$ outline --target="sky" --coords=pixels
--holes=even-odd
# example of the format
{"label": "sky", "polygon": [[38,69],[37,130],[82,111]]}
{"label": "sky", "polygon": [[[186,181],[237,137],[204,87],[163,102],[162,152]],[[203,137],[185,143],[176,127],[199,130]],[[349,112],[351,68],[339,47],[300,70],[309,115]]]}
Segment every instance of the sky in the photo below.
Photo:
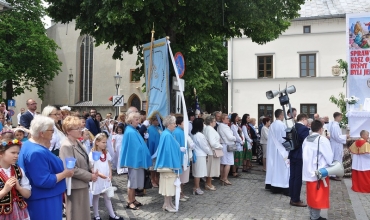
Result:
{"label": "sky", "polygon": [[[45,29],[49,28],[51,25],[51,18],[48,16],[43,16],[45,17],[41,20],[45,23],[44,25]],[[48,4],[43,1],[42,2],[44,7],[48,7]]]}

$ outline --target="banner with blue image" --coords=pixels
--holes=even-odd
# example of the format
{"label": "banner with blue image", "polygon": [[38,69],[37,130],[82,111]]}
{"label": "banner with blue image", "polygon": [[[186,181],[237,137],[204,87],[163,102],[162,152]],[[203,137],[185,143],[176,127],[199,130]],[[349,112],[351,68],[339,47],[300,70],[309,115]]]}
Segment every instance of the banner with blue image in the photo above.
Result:
{"label": "banner with blue image", "polygon": [[150,77],[149,75],[148,77],[150,65],[150,53],[151,43],[143,44],[144,58],[144,62],[145,76],[147,97],[148,109],[147,116],[150,117],[154,112],[158,112],[162,116],[164,117],[170,114],[170,102],[169,79],[169,73],[168,50],[168,46],[166,41],[166,37],[153,42],[152,53],[152,61]]}

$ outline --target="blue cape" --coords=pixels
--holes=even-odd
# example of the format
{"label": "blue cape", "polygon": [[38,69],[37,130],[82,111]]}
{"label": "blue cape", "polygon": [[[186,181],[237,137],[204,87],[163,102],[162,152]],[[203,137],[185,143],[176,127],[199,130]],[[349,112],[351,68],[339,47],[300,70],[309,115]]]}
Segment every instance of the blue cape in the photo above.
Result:
{"label": "blue cape", "polygon": [[[180,147],[185,147],[185,136],[184,136],[185,134],[183,129],[179,127],[175,127],[177,128],[172,132],[174,133],[172,133],[177,142],[180,144]],[[182,158],[181,162],[183,162],[180,164],[183,164],[184,154],[187,152],[181,152]],[[187,151],[189,150],[188,148]],[[190,165],[189,163],[188,165]]]}
{"label": "blue cape", "polygon": [[173,134],[167,129],[165,129],[161,134],[157,152],[157,157],[155,166],[155,170],[159,168],[168,168],[181,171],[179,172],[181,175],[182,171],[182,159],[183,157],[180,150],[180,146],[173,136]]}
{"label": "blue cape", "polygon": [[127,125],[125,131],[124,137],[122,141],[121,156],[120,166],[123,167],[133,168],[135,169],[142,168],[146,169],[152,166],[152,160],[147,146],[144,140],[136,129],[132,125]]}
{"label": "blue cape", "polygon": [[147,130],[149,135],[149,137],[147,141],[147,144],[151,155],[153,155],[157,150],[160,138],[160,133],[158,132],[162,130],[161,129],[159,126],[150,125]]}

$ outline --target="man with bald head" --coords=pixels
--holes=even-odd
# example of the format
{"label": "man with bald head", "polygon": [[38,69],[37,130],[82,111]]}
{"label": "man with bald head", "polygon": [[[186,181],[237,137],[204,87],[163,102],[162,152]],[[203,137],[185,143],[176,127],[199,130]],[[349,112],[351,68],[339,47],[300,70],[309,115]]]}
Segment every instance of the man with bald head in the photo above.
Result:
{"label": "man with bald head", "polygon": [[33,99],[29,99],[26,101],[26,105],[28,110],[24,113],[21,115],[20,120],[20,125],[28,129],[30,128],[31,121],[32,121],[36,113],[37,105],[37,104]]}
{"label": "man with bald head", "polygon": [[320,117],[318,113],[315,113],[314,116],[314,120],[320,120]]}

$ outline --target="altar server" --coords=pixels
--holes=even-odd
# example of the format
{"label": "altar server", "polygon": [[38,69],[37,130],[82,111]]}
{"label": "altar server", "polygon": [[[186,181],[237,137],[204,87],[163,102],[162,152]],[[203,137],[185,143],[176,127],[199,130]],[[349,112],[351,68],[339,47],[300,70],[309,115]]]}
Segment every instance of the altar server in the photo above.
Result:
{"label": "altar server", "polygon": [[350,152],[352,153],[352,190],[358,192],[366,193],[370,193],[370,145],[368,142],[369,136],[369,132],[363,129],[360,133],[361,138],[353,143],[350,148]]}
{"label": "altar server", "polygon": [[272,123],[269,130],[267,146],[267,153],[266,157],[267,169],[265,184],[266,182],[266,189],[271,189],[271,193],[282,193],[285,195],[289,196],[289,168],[288,151],[283,147],[282,143],[285,142],[286,130],[286,126],[283,122],[284,116],[282,109],[276,109],[275,114],[276,120]]}
{"label": "altar server", "polygon": [[[330,122],[328,127],[330,132],[330,142],[332,151],[334,155],[334,160],[339,162],[342,163],[343,159],[343,144],[346,144],[346,141],[349,136],[350,135],[342,135],[342,132],[339,123],[342,119],[342,114],[338,112],[333,113],[334,121]],[[335,177],[330,178],[334,180],[340,181],[342,179]]]}
{"label": "altar server", "polygon": [[310,220],[325,220],[327,219],[320,216],[321,209],[329,209],[329,194],[330,190],[329,185],[329,180],[326,176],[327,187],[325,187],[323,181],[321,180],[318,181],[314,171],[328,167],[333,161],[333,154],[330,148],[330,143],[328,139],[321,136],[321,134],[323,131],[323,125],[320,121],[316,120],[311,123],[312,134],[306,138],[302,145],[303,153],[303,162],[302,179],[306,182],[307,202],[310,214]]}

